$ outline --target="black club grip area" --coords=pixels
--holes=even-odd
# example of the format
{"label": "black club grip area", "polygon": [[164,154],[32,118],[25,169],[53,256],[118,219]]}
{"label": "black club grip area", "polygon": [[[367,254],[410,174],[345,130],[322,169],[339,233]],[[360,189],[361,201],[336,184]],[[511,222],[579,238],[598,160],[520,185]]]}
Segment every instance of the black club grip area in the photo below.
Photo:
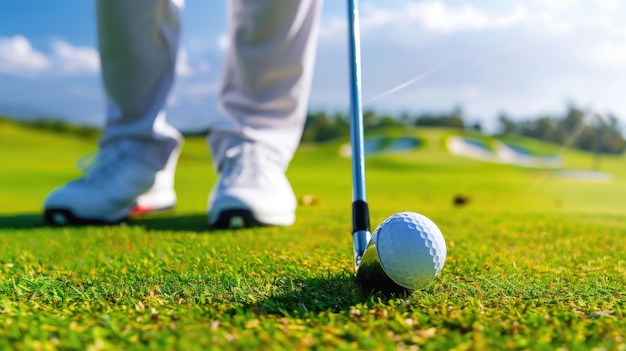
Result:
{"label": "black club grip area", "polygon": [[362,231],[360,230],[366,231],[370,231],[370,222],[368,205],[365,201],[361,200],[355,200],[352,205],[353,225],[353,232]]}

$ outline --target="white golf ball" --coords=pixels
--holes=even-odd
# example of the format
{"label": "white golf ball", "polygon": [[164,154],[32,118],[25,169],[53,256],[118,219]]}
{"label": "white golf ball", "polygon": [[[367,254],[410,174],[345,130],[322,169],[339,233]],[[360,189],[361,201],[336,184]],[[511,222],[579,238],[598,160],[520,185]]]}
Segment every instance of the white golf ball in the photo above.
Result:
{"label": "white golf ball", "polygon": [[412,212],[401,212],[390,216],[378,226],[373,234],[376,238],[378,255],[383,269],[391,279],[399,285],[409,289],[415,289],[425,286],[437,276],[443,268],[447,253],[445,240],[440,230],[433,221],[423,215]]}

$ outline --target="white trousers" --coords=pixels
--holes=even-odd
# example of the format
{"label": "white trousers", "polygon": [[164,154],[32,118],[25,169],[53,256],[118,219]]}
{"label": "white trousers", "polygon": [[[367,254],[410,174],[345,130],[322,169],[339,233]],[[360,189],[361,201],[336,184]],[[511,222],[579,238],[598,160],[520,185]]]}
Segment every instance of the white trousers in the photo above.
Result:
{"label": "white trousers", "polygon": [[[286,169],[298,145],[305,121],[312,78],[317,40],[318,20],[323,0],[228,0],[228,34],[230,39],[220,95],[220,109],[230,122],[214,125],[209,136],[209,143],[215,166],[218,171],[225,152],[231,146],[244,141],[263,143],[276,156],[276,161]],[[99,46],[102,65],[102,77],[107,97],[107,117],[105,130],[100,142],[100,149],[118,148],[135,155],[156,169],[162,169],[173,151],[181,142],[182,136],[165,121],[164,106],[174,78],[184,0],[97,0]]]}

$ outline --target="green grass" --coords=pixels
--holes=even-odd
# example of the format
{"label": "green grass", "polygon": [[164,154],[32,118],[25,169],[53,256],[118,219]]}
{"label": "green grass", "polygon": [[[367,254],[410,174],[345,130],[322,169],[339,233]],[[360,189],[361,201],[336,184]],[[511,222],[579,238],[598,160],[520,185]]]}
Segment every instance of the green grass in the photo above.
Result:
{"label": "green grass", "polygon": [[[73,164],[79,156],[95,150],[94,143],[5,124],[0,129],[0,264],[0,349],[263,349],[383,349],[443,349],[626,350],[626,200],[626,163],[623,157],[604,157],[600,169],[614,174],[613,182],[601,183],[559,179],[547,171],[483,163],[451,156],[441,148],[441,139],[451,132],[439,129],[409,130],[404,133],[425,140],[425,145],[411,152],[373,156],[367,159],[367,186],[373,226],[395,212],[410,210],[426,214],[440,226],[448,243],[448,258],[442,274],[430,285],[407,296],[389,296],[361,291],[355,284],[352,269],[350,161],[339,157],[338,147],[347,140],[320,145],[303,145],[297,153],[288,173],[298,197],[308,194],[317,198],[317,205],[299,206],[297,224],[288,228],[262,228],[234,231],[208,231],[205,224],[206,197],[216,177],[203,139],[186,141],[177,175],[178,207],[174,212],[135,219],[124,225],[59,228],[44,226],[40,214],[41,203],[49,190],[80,174]],[[567,150],[563,155],[567,169],[591,169],[592,155]],[[452,198],[459,193],[472,198],[466,207],[453,207]]]}

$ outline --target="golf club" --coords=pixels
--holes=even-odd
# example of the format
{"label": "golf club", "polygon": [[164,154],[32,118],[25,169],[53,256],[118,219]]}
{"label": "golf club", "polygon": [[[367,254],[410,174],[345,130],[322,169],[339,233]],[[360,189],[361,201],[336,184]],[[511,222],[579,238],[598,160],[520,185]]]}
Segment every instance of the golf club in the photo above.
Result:
{"label": "golf club", "polygon": [[358,0],[348,0],[348,34],[350,73],[350,129],[351,133],[353,194],[352,212],[354,257],[354,264],[357,275],[357,282],[365,288],[392,290],[399,290],[399,286],[371,262],[362,267],[361,262],[371,238],[369,212],[369,208],[366,200],[365,179],[365,165],[364,134],[362,108],[361,83],[360,32],[359,25]]}
{"label": "golf club", "polygon": [[370,228],[369,209],[365,193],[365,162],[363,117],[362,113],[360,39],[358,0],[348,0],[348,28],[350,92],[350,129],[352,157],[353,198],[352,207],[354,262],[357,283],[366,290],[376,290],[384,292],[401,292],[423,286],[438,274],[443,266],[446,254],[445,242],[440,231],[434,223],[424,216],[411,212],[398,213],[388,217],[371,235]]}
{"label": "golf club", "polygon": [[352,208],[355,270],[357,270],[364,252],[371,237],[368,205],[366,201],[365,192],[365,163],[362,110],[361,93],[360,52],[359,26],[358,19],[358,0],[348,0],[348,15],[350,78],[350,132],[352,152],[352,171],[353,199]]}

